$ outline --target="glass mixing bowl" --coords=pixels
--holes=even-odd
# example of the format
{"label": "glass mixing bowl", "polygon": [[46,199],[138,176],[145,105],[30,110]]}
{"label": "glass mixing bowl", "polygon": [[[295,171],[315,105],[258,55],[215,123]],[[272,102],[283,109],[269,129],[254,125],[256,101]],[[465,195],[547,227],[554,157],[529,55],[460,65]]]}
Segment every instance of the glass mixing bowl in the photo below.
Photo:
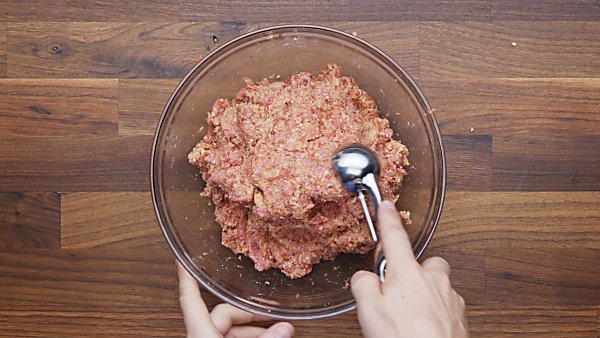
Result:
{"label": "glass mixing bowl", "polygon": [[333,29],[313,26],[278,26],[259,30],[242,36],[220,47],[205,57],[180,83],[168,101],[160,118],[154,139],[151,168],[151,187],[154,206],[162,232],[177,258],[202,286],[225,301],[245,310],[282,319],[317,319],[336,315],[355,309],[355,302],[348,287],[351,274],[360,269],[372,270],[373,261],[372,253],[367,255],[344,254],[331,261],[325,261],[315,265],[312,272],[303,278],[291,280],[276,269],[260,272],[256,271],[250,259],[233,253],[221,244],[220,226],[215,222],[211,201],[200,194],[205,186],[198,169],[188,164],[187,154],[207,131],[206,116],[217,98],[233,98],[244,85],[243,76],[257,80],[274,75],[286,76],[299,71],[317,72],[326,68],[329,62],[334,62],[341,66],[343,73],[355,79],[359,86],[370,94],[378,105],[381,115],[389,119],[396,138],[409,147],[411,165],[401,189],[398,207],[411,212],[413,224],[407,227],[417,257],[422,254],[433,234],[441,213],[445,188],[445,159],[440,133],[427,101],[408,74],[393,60],[375,47],[361,39]]}

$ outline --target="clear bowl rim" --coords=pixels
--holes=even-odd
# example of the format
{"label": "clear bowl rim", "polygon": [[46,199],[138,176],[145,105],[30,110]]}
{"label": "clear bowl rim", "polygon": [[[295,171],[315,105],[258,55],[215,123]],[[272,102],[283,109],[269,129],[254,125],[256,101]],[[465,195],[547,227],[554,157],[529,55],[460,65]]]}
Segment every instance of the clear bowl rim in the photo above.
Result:
{"label": "clear bowl rim", "polygon": [[[209,61],[213,56],[226,51],[229,47],[253,36],[278,30],[303,29],[337,34],[349,39],[367,49],[391,64],[395,70],[402,74],[413,93],[421,102],[428,112],[431,112],[431,106],[420,89],[406,71],[392,58],[377,47],[357,36],[340,30],[324,26],[301,24],[302,25],[289,24],[271,26],[255,30],[239,36],[225,43],[206,55],[182,78],[167,101],[157,123],[153,139],[150,163],[150,184],[153,206],[162,234],[171,250],[175,255],[177,260],[197,281],[203,287],[221,300],[249,312],[258,314],[281,320],[309,320],[329,318],[354,310],[357,302],[353,301],[329,311],[320,310],[304,313],[298,311],[288,312],[284,310],[270,311],[265,311],[260,308],[251,306],[239,301],[234,297],[228,297],[198,275],[195,270],[191,268],[187,257],[179,251],[162,219],[162,215],[157,198],[157,169],[155,164],[162,128],[170,108],[178,94],[197,70]],[[438,178],[439,192],[436,199],[440,203],[432,219],[431,230],[423,240],[423,244],[419,251],[414,253],[417,259],[422,255],[431,240],[440,220],[445,199],[446,181],[446,165],[445,152],[438,123],[434,115],[427,113],[432,130],[430,136],[435,138],[433,145],[439,145],[439,149],[434,150],[440,165],[441,172]]]}

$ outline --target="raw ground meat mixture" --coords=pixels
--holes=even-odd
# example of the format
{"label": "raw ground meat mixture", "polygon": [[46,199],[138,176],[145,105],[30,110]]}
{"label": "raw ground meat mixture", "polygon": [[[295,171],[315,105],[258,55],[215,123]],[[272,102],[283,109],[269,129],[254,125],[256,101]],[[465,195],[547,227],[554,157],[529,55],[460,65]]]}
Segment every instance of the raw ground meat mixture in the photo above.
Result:
{"label": "raw ground meat mixture", "polygon": [[215,205],[215,218],[222,228],[222,244],[233,251],[250,257],[259,271],[275,267],[291,278],[302,277],[310,272],[313,264],[336,257],[340,253],[366,253],[375,248],[358,199],[346,191],[332,168],[331,157],[341,146],[351,143],[360,143],[374,150],[380,163],[379,186],[384,199],[397,200],[396,192],[406,172],[403,168],[408,165],[408,148],[394,139],[387,119],[379,118],[376,104],[366,92],[360,89],[352,78],[343,75],[337,65],[331,64],[317,76],[304,72],[294,74],[282,81],[271,82],[267,78],[255,83],[246,77],[244,86],[233,100],[217,99],[208,117],[209,129],[206,136],[194,148],[188,156],[189,162],[201,169],[202,175],[207,184],[204,194],[211,197]]}

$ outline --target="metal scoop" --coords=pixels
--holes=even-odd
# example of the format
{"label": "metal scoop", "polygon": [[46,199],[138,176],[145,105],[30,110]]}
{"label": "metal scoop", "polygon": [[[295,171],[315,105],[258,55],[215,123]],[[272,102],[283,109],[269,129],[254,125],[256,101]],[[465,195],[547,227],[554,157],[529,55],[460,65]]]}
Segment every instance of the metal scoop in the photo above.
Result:
{"label": "metal scoop", "polygon": [[[365,146],[357,144],[353,144],[342,149],[336,153],[332,159],[332,166],[344,184],[347,190],[358,196],[368,224],[371,235],[374,241],[378,243],[378,237],[368,207],[365,197],[365,192],[370,195],[376,214],[381,200],[381,195],[376,182],[376,176],[379,170],[378,162],[374,153]],[[384,278],[386,261],[380,244],[378,244],[376,249],[374,270],[383,282]]]}

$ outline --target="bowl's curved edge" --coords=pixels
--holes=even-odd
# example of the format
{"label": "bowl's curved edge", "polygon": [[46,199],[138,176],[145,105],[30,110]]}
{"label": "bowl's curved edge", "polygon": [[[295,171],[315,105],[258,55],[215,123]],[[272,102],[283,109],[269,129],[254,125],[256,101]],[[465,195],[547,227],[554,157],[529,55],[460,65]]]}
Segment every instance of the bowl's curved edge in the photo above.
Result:
{"label": "bowl's curved edge", "polygon": [[[356,303],[352,302],[334,311],[324,313],[306,314],[284,314],[262,310],[248,305],[235,299],[227,297],[197,275],[195,271],[191,268],[189,259],[180,254],[170,234],[166,231],[158,205],[156,189],[157,187],[155,162],[157,157],[157,146],[160,139],[161,131],[169,109],[175,99],[186,82],[194,73],[214,56],[239,41],[255,35],[278,30],[299,29],[310,29],[326,31],[352,39],[360,43],[388,61],[407,79],[408,84],[429,111],[431,111],[431,107],[420,89],[404,69],[394,60],[381,50],[368,42],[354,35],[332,28],[315,25],[277,25],[256,30],[242,35],[223,44],[202,58],[181,80],[167,101],[158,120],[153,139],[150,163],[150,183],[152,199],[155,214],[164,238],[179,262],[202,286],[223,301],[230,303],[246,311],[282,320],[308,320],[330,318],[356,309]],[[432,230],[426,240],[422,249],[416,254],[417,258],[421,256],[431,240],[441,216],[445,196],[446,174],[445,153],[441,135],[437,121],[433,114],[429,114],[440,149],[442,173],[440,178],[441,182],[440,194],[436,197],[440,202],[440,207],[435,216]]]}

